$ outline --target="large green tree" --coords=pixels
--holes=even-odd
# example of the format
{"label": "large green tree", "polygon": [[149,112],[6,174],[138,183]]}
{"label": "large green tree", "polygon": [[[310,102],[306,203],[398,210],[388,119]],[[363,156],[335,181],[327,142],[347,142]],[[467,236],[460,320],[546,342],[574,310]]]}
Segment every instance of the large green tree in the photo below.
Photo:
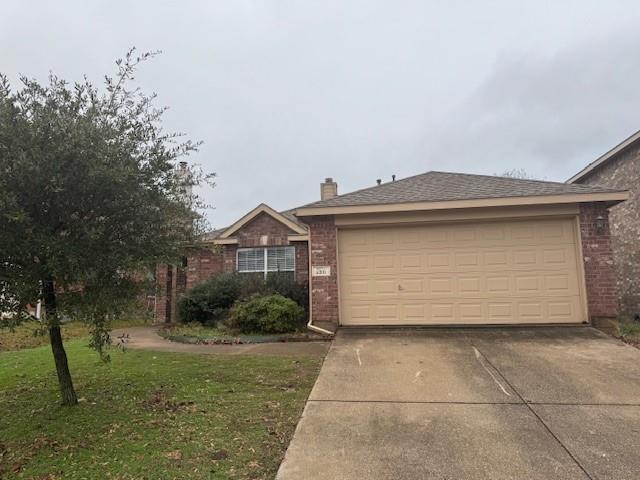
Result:
{"label": "large green tree", "polygon": [[212,177],[177,165],[180,158],[197,149],[197,144],[163,130],[161,121],[165,108],[154,107],[155,95],[146,95],[132,85],[136,68],[154,53],[137,54],[132,49],[125,58],[117,61],[117,74],[105,77],[105,85],[99,89],[86,80],[71,85],[51,74],[46,85],[23,76],[19,89],[12,90],[6,76],[0,76],[0,327],[26,319],[25,306],[41,300],[45,308],[44,327],[48,330],[63,403],[69,405],[77,403],[60,329],[61,323],[69,318],[82,319],[91,326],[93,346],[106,358],[103,348],[109,343],[109,322],[124,311],[139,291],[141,274],[157,262],[169,262],[178,256],[181,247],[197,233],[198,216],[195,212],[198,201],[186,201],[185,192],[192,185]]}

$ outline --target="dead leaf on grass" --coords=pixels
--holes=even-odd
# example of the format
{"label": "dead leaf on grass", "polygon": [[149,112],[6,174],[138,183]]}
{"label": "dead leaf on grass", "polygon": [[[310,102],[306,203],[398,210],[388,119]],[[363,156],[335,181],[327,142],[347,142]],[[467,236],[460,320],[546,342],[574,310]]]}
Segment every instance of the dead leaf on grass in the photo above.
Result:
{"label": "dead leaf on grass", "polygon": [[229,457],[228,450],[222,449],[212,453],[212,459],[217,461],[218,460],[223,460]]}
{"label": "dead leaf on grass", "polygon": [[177,401],[167,398],[166,393],[162,390],[156,390],[152,395],[150,399],[141,402],[145,407],[153,410],[160,411],[174,412],[183,411],[195,411],[197,408],[194,401]]}
{"label": "dead leaf on grass", "polygon": [[182,452],[179,450],[174,450],[176,451],[167,452],[163,455],[167,458],[174,460],[181,460],[182,458]]}

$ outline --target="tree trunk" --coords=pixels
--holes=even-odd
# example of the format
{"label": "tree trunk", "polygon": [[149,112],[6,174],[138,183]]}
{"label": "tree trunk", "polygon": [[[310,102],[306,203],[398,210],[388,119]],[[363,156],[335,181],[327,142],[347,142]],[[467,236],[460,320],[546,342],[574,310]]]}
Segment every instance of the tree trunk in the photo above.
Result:
{"label": "tree trunk", "polygon": [[46,312],[46,317],[49,327],[49,331],[50,341],[60,387],[61,397],[63,405],[75,405],[78,403],[76,394],[69,369],[67,357],[62,338],[59,320],[57,316],[57,308],[55,288],[53,280],[49,278],[43,281],[43,293]]}

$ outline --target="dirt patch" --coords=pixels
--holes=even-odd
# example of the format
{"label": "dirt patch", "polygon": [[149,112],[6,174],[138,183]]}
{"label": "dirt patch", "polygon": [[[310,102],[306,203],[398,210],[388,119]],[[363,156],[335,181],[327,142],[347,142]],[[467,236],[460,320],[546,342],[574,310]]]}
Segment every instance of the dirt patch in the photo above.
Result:
{"label": "dirt patch", "polygon": [[182,411],[187,411],[191,412],[197,409],[195,402],[191,401],[176,401],[170,398],[165,390],[161,389],[157,389],[152,395],[150,399],[142,401],[142,405],[146,408],[155,411],[162,411],[174,413]]}

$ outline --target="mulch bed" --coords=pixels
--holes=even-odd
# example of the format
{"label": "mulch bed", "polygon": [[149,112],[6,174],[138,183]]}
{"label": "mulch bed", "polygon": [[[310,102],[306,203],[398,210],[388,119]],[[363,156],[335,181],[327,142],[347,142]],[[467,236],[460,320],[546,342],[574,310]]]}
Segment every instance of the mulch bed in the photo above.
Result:
{"label": "mulch bed", "polygon": [[172,334],[170,331],[160,330],[159,335],[168,340],[179,343],[205,345],[235,345],[244,344],[267,343],[299,342],[320,341],[329,341],[330,337],[307,333],[280,334],[274,335],[237,335],[219,336],[208,338],[179,334]]}

